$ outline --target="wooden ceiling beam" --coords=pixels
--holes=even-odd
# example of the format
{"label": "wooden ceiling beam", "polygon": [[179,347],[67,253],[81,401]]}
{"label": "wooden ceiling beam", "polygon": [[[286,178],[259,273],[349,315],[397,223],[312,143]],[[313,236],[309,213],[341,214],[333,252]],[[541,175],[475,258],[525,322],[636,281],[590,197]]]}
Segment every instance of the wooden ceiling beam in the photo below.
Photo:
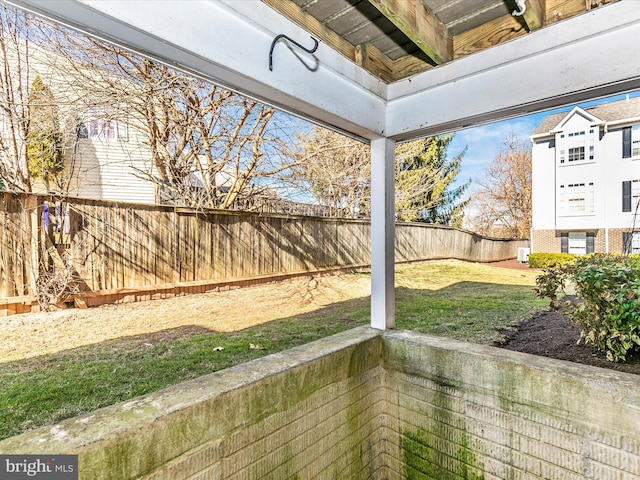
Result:
{"label": "wooden ceiling beam", "polygon": [[394,80],[393,62],[386,55],[373,45],[369,43],[365,43],[355,47],[356,63],[377,77],[388,83]]}
{"label": "wooden ceiling beam", "polygon": [[355,47],[345,40],[332,30],[328,28],[311,15],[302,10],[299,6],[290,0],[262,0],[263,2],[282,14],[290,20],[302,27],[311,34],[337,51],[352,61],[356,61],[356,56]]}
{"label": "wooden ceiling beam", "polygon": [[527,8],[521,18],[523,19],[526,29],[531,32],[545,26],[546,6],[546,0],[527,0],[526,4]]}
{"label": "wooden ceiling beam", "polygon": [[408,55],[393,61],[393,80],[399,80],[422,72],[434,67],[427,62],[413,56]]}
{"label": "wooden ceiling beam", "polygon": [[426,54],[433,61],[437,64],[445,63],[453,59],[453,39],[445,25],[434,16],[420,0],[368,0],[374,6]]}
{"label": "wooden ceiling beam", "polygon": [[454,58],[460,58],[485,49],[526,34],[527,30],[523,26],[514,16],[508,14],[503,16],[455,36],[453,41],[454,45]]}

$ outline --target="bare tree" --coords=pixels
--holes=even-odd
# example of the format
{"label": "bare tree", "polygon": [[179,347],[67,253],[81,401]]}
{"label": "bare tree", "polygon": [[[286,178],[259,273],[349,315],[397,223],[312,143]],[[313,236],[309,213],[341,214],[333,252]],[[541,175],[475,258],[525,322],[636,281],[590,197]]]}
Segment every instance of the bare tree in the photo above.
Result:
{"label": "bare tree", "polygon": [[164,65],[113,46],[57,28],[50,37],[51,47],[64,56],[72,67],[67,76],[67,82],[75,90],[85,92],[82,101],[87,109],[99,112],[104,122],[117,121],[144,132],[151,159],[148,168],[137,169],[137,175],[156,184],[166,197],[194,207],[228,208],[259,203],[250,199],[269,189],[263,180],[277,177],[292,166],[287,150],[286,126],[294,123],[291,117],[264,105]]}
{"label": "bare tree", "polygon": [[80,93],[71,88],[64,77],[70,66],[51,50],[48,43],[51,26],[42,20],[3,4],[0,7],[0,179],[6,189],[19,192],[48,191],[66,192],[69,179],[62,162],[70,163],[74,157],[77,141],[77,125],[76,112]]}
{"label": "bare tree", "polygon": [[470,227],[482,234],[514,238],[529,238],[531,223],[531,151],[529,145],[520,139],[515,134],[511,134],[504,140],[504,147],[493,160],[485,170],[483,177],[476,181],[482,187],[472,198],[471,207],[474,212]]}
{"label": "bare tree", "polygon": [[293,182],[299,187],[307,191],[318,201],[329,208],[329,217],[356,217],[363,214],[367,214],[370,209],[370,161],[369,147],[362,143],[316,125],[312,130],[298,137],[297,161],[292,177]]}
{"label": "bare tree", "polygon": [[30,192],[32,187],[27,164],[27,136],[29,131],[28,110],[28,96],[31,74],[29,66],[30,56],[30,38],[24,33],[28,31],[29,23],[29,18],[23,14],[3,4],[0,8],[0,60],[2,64],[0,75],[0,176],[7,189],[23,192]]}

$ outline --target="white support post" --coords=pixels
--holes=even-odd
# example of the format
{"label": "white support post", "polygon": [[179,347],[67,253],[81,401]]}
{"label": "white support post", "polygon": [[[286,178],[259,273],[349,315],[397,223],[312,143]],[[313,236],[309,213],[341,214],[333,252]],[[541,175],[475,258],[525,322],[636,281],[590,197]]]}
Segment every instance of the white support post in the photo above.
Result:
{"label": "white support post", "polygon": [[394,278],[395,234],[394,181],[395,142],[388,138],[380,138],[371,141],[371,312],[371,327],[383,330],[395,328],[395,301]]}

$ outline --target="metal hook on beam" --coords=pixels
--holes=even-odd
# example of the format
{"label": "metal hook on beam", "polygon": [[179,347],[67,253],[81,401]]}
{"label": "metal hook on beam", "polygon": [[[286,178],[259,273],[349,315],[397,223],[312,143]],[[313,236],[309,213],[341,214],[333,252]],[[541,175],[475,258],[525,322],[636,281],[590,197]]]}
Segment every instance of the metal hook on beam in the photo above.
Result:
{"label": "metal hook on beam", "polygon": [[269,70],[272,71],[273,69],[273,51],[276,43],[282,39],[285,39],[289,42],[295,45],[302,50],[310,54],[312,54],[318,49],[319,41],[313,37],[309,37],[314,41],[314,46],[310,49],[308,49],[299,43],[287,36],[288,35],[280,34],[276,36],[271,45],[269,55]]}
{"label": "metal hook on beam", "polygon": [[525,0],[516,0],[516,5],[518,9],[519,10],[515,10],[512,12],[512,16],[523,16],[526,11],[526,5]]}

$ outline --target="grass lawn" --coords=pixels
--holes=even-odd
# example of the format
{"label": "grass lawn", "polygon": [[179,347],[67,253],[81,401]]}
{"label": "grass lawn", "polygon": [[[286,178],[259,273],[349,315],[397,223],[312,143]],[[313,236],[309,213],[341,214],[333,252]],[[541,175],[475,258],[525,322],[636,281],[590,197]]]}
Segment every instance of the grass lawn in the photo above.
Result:
{"label": "grass lawn", "polygon": [[[131,337],[107,341],[57,353],[0,364],[0,438],[4,438],[160,389],[167,386],[346,330],[369,322],[370,300],[365,297],[336,303],[309,313],[267,323],[232,333],[203,332],[159,342],[145,343],[143,339]],[[532,291],[537,271],[512,270],[470,263],[444,261],[397,266],[396,289],[397,328],[414,330],[435,335],[487,344],[500,339],[501,332],[514,328],[518,323],[546,305],[545,301],[534,298]]]}

